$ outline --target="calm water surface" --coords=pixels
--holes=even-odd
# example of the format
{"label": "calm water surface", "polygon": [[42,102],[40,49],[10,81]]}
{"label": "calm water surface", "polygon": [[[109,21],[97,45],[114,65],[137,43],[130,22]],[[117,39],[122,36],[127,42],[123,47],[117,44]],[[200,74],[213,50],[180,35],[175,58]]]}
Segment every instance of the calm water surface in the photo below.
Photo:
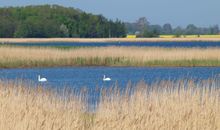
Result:
{"label": "calm water surface", "polygon": [[[118,86],[123,89],[127,86],[128,82],[130,82],[134,85],[143,80],[149,84],[154,83],[158,81],[165,80],[169,80],[174,81],[182,79],[192,79],[196,81],[205,80],[211,78],[217,78],[220,73],[220,67],[212,67],[214,68],[206,67],[184,68],[183,67],[175,68],[169,68],[159,67],[155,68],[145,67],[141,68],[131,67],[68,67],[63,67],[59,68],[45,68],[23,69],[0,69],[0,79],[4,81],[7,80],[13,80],[18,81],[22,80],[26,83],[30,82],[33,86],[37,85],[41,85],[46,87],[50,87],[54,88],[58,90],[62,90],[65,88],[69,88],[73,90],[79,90],[84,87],[86,87],[88,91],[88,110],[92,111],[96,110],[96,104],[99,100],[100,95],[99,91],[95,91],[97,87],[103,87],[107,88],[113,86],[117,83]],[[39,84],[37,75],[40,75],[47,78],[48,82]],[[105,82],[101,79],[103,79],[103,74],[112,79],[110,82]]]}
{"label": "calm water surface", "polygon": [[[102,87],[102,86],[109,87],[113,85],[117,82],[119,87],[125,87],[130,80],[134,84],[138,83],[140,80],[144,80],[145,82],[149,84],[162,80],[172,80],[187,79],[202,80],[216,77],[220,72],[220,67],[200,67],[188,68],[180,67],[174,68],[158,67],[154,68],[148,67],[139,68],[133,67],[62,67],[60,68],[45,68],[23,69],[0,69],[0,79],[5,80],[3,79],[12,80],[22,80],[29,81],[35,84],[39,84],[37,80],[37,76],[40,75],[47,78],[48,82],[42,84],[44,85],[51,86],[57,88],[67,87],[76,88],[84,87],[91,88],[96,88],[97,86]],[[109,77],[113,80],[109,82],[103,82],[103,75]]]}
{"label": "calm water surface", "polygon": [[95,47],[112,46],[129,46],[146,47],[182,47],[186,48],[195,47],[200,47],[204,48],[209,47],[220,47],[220,42],[123,42],[105,43],[67,43],[63,42],[61,43],[58,42],[54,43],[16,43],[12,44],[12,45],[23,46],[52,46],[73,47]]}

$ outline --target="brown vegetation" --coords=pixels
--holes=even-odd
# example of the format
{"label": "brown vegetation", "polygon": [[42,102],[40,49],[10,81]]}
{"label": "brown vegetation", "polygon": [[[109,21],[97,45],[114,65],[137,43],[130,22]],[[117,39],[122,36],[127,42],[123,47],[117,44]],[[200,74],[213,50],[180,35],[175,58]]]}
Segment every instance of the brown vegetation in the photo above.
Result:
{"label": "brown vegetation", "polygon": [[0,43],[30,43],[35,42],[33,43],[51,42],[83,42],[81,43],[86,42],[118,42],[183,42],[196,41],[194,42],[202,41],[219,42],[220,40],[220,38],[0,38]]}
{"label": "brown vegetation", "polygon": [[90,66],[94,65],[109,66],[220,66],[220,48],[158,48],[136,47],[105,47],[83,48],[68,49],[44,48],[16,47],[10,47],[2,46],[0,49],[0,68],[27,67],[32,67],[67,66]]}
{"label": "brown vegetation", "polygon": [[27,129],[40,129],[44,130],[55,129],[53,130],[90,129],[98,130],[105,129],[147,129],[151,130],[156,129],[172,130],[181,129],[220,130],[220,93],[218,84],[210,80],[205,82],[196,84],[190,80],[189,82],[181,81],[176,83],[168,82],[163,82],[150,86],[150,87],[143,83],[139,83],[133,90],[129,87],[122,93],[119,92],[117,88],[102,91],[101,100],[94,114],[85,111],[86,103],[81,100],[80,96],[71,96],[71,98],[62,98],[54,93],[53,91],[39,87],[37,88],[29,87],[23,84],[6,83],[0,82],[0,128],[5,130],[10,129],[22,130]]}

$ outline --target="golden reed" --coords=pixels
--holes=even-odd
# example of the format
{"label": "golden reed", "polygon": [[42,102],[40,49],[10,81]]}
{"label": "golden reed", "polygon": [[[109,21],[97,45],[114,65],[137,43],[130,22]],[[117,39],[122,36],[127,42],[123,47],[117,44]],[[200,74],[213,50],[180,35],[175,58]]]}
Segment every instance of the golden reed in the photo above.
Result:
{"label": "golden reed", "polygon": [[146,66],[151,65],[164,66],[168,66],[173,64],[173,66],[180,66],[186,64],[185,66],[220,66],[220,48],[159,48],[137,47],[104,47],[84,48],[66,49],[68,50],[53,48],[41,48],[19,47],[8,47],[2,46],[0,49],[0,66],[6,68],[21,67],[52,66],[64,66],[87,65],[98,65],[121,66]]}
{"label": "golden reed", "polygon": [[220,40],[220,38],[219,37],[215,37],[215,35],[209,35],[211,36],[199,37],[201,38],[196,37],[178,38],[0,38],[0,43],[43,43],[48,42],[46,43],[61,42],[84,42],[88,43],[88,42],[92,43],[96,42],[94,43],[113,42],[192,42],[190,41],[197,42],[202,41],[215,42],[219,42]]}
{"label": "golden reed", "polygon": [[75,129],[110,130],[114,129],[117,130],[125,129],[132,130],[136,129],[145,130],[153,130],[157,129],[164,130],[181,130],[185,129],[194,130],[220,130],[220,89],[218,84],[211,80],[198,83],[194,83],[193,81],[179,81],[174,83],[167,81],[162,82],[149,86],[141,82],[134,87],[128,86],[126,90],[120,92],[117,87],[108,89],[102,90],[101,98],[95,112],[92,113],[87,111],[85,106],[87,106],[80,94],[72,95],[71,97],[65,98],[61,97],[51,90],[40,87],[34,87],[26,85],[23,83],[0,82],[0,129],[9,130],[13,129],[16,130],[34,129],[51,130],[71,130]]}

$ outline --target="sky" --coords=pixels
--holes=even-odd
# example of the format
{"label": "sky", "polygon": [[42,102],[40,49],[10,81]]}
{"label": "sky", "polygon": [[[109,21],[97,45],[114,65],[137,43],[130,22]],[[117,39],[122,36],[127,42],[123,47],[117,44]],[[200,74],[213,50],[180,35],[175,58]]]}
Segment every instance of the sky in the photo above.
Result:
{"label": "sky", "polygon": [[174,26],[179,26],[184,27],[189,24],[194,24],[201,27],[208,27],[212,25],[216,25],[216,24],[220,25],[220,0],[0,0],[0,7],[11,6],[39,5],[46,4],[58,4],[63,6],[70,7],[78,8],[84,11],[95,14],[101,14],[106,17],[114,20],[117,18],[125,22],[135,22],[140,17],[146,17],[151,24],[157,24],[162,25],[166,23],[170,23]]}

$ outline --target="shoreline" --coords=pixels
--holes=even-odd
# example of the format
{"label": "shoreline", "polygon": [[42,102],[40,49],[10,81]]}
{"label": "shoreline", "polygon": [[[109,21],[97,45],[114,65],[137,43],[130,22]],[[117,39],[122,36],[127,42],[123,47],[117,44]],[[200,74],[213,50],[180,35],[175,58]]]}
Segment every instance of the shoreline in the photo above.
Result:
{"label": "shoreline", "polygon": [[37,69],[54,68],[76,68],[74,67],[81,68],[92,68],[101,67],[110,68],[108,67],[115,68],[126,68],[124,67],[129,68],[205,68],[203,67],[212,68],[219,68],[220,66],[220,65],[199,65],[196,64],[192,65],[184,65],[180,66],[176,65],[149,65],[143,66],[145,65],[138,66],[132,65],[134,66],[124,65],[90,65],[92,66],[88,65],[59,65],[61,66],[57,65],[45,66],[41,65],[33,66],[22,66],[8,67],[4,67],[0,66],[0,69],[5,69],[9,70],[14,69]]}
{"label": "shoreline", "polygon": [[108,42],[106,43],[113,42],[220,42],[220,38],[0,38],[0,44],[11,43],[45,43],[60,42],[85,43],[103,43]]}

